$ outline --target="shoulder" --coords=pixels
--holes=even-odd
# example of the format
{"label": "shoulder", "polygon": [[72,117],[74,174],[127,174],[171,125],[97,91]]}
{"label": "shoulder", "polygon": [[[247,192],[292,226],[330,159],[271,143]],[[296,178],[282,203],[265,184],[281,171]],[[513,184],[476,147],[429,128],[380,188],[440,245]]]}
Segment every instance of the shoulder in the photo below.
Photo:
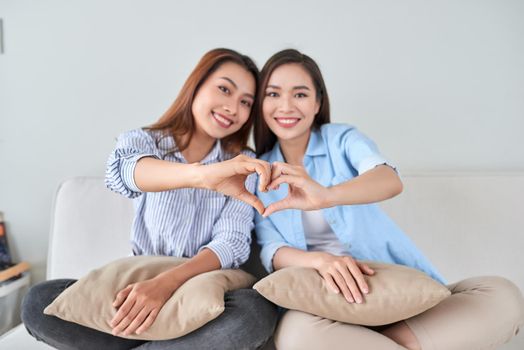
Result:
{"label": "shoulder", "polygon": [[355,126],[347,124],[337,123],[329,123],[321,126],[319,131],[321,136],[326,143],[330,146],[338,147],[346,143],[350,139],[360,134],[358,130]]}
{"label": "shoulder", "polygon": [[165,134],[160,131],[152,130],[141,128],[136,128],[138,129],[134,129],[121,133],[118,138],[120,140],[133,139],[137,139],[150,140],[159,141],[164,135]]}

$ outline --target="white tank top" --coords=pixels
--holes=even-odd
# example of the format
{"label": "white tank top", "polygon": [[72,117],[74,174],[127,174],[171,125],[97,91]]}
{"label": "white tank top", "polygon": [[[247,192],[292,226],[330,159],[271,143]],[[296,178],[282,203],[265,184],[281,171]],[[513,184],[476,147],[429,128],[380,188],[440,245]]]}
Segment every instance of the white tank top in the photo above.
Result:
{"label": "white tank top", "polygon": [[349,252],[339,240],[327,222],[324,218],[321,210],[316,210],[312,211],[302,211],[302,219],[307,247],[308,251],[321,251],[330,253],[334,255],[349,255]]}

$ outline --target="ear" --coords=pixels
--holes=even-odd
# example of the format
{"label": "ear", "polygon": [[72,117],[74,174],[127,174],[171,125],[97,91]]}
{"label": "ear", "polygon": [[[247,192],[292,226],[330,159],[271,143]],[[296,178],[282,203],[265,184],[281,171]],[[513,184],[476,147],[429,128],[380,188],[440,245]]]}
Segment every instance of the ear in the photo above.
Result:
{"label": "ear", "polygon": [[320,109],[321,103],[319,100],[316,100],[315,107],[315,117],[318,114]]}

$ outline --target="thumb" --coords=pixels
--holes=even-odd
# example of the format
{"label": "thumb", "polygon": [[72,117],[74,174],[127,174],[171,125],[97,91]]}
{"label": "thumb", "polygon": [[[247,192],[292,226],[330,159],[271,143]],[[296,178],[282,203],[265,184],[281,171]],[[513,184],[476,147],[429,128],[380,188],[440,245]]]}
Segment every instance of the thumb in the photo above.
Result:
{"label": "thumb", "polygon": [[248,192],[244,192],[239,195],[236,198],[250,205],[256,209],[261,215],[264,213],[264,209],[265,209],[264,205],[260,199],[254,195]]}
{"label": "thumb", "polygon": [[282,210],[291,208],[290,202],[286,199],[285,199],[278,201],[271,204],[266,208],[263,214],[264,217],[267,217],[273,213]]}

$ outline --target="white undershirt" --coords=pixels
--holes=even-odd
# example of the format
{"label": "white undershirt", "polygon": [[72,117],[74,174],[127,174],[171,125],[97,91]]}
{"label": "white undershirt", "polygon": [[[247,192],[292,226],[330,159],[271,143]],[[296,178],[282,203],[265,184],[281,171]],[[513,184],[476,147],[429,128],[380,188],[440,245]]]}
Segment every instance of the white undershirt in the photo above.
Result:
{"label": "white undershirt", "polygon": [[339,240],[327,222],[324,218],[321,210],[315,210],[313,211],[302,211],[302,219],[307,247],[308,251],[321,251],[330,253],[336,255],[348,255],[349,253],[342,243]]}

